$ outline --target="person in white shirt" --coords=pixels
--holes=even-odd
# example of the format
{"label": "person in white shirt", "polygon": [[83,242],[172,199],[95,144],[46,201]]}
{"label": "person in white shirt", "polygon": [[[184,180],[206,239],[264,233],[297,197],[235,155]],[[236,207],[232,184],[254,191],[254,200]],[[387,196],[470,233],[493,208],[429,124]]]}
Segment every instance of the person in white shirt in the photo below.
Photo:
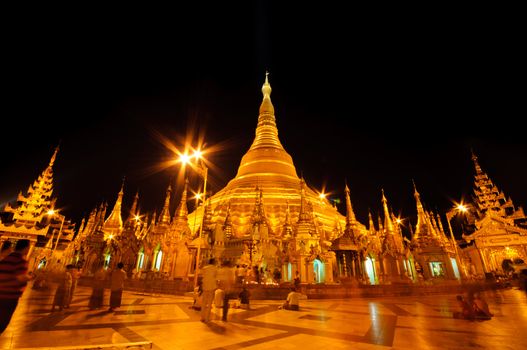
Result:
{"label": "person in white shirt", "polygon": [[214,292],[217,286],[217,269],[215,265],[215,259],[211,258],[206,266],[201,270],[203,275],[202,284],[202,298],[201,317],[201,321],[206,323],[210,321],[210,316]]}
{"label": "person in white shirt", "polygon": [[307,296],[303,294],[296,292],[296,289],[293,287],[287,297],[286,301],[283,305],[279,306],[279,309],[283,309],[295,311],[299,311],[299,301],[302,299],[307,299]]}

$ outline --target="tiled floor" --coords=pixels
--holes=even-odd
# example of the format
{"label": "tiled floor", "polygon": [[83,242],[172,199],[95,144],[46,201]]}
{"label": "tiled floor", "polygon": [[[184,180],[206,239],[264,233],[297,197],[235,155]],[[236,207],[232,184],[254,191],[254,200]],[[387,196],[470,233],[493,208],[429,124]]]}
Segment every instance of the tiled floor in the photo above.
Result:
{"label": "tiled floor", "polygon": [[111,314],[105,310],[90,311],[87,306],[90,289],[78,287],[71,309],[59,312],[50,313],[51,292],[27,290],[24,295],[9,327],[0,338],[0,349],[41,348],[60,346],[86,346],[100,344],[123,344],[128,342],[151,341],[154,349],[288,349],[436,349],[482,348],[487,349],[527,349],[527,293],[513,289],[483,293],[495,316],[491,321],[475,322],[453,319],[450,314],[458,308],[453,295],[420,297],[407,297],[371,299],[321,300],[303,300],[300,312],[278,310],[278,301],[253,301],[251,310],[234,309],[230,311],[228,322],[219,321],[219,317],[207,325],[199,321],[199,312],[190,309],[191,301],[189,297],[147,295],[126,291],[123,296],[123,307]]}

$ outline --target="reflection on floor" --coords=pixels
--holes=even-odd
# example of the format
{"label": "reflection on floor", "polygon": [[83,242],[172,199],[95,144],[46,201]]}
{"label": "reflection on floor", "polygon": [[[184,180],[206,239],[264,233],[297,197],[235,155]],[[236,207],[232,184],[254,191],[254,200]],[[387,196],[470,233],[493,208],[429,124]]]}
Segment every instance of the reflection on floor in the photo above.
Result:
{"label": "reflection on floor", "polygon": [[129,342],[152,341],[155,349],[290,349],[369,349],[390,347],[401,349],[455,349],[468,348],[513,349],[527,348],[527,296],[525,292],[512,289],[482,293],[495,316],[491,321],[473,322],[451,318],[452,312],[458,309],[454,295],[419,297],[402,297],[370,299],[303,300],[299,311],[278,310],[279,301],[254,301],[251,305],[251,310],[230,309],[228,322],[220,321],[221,310],[214,310],[214,320],[208,324],[201,323],[199,312],[191,309],[191,298],[161,295],[148,295],[131,292],[124,292],[122,307],[114,312],[107,312],[107,306],[100,310],[89,310],[87,307],[90,289],[78,287],[71,307],[63,311],[50,313],[52,291],[38,291],[27,289],[9,327],[0,338],[0,349],[34,348],[60,346],[84,346],[102,344],[121,344]]}

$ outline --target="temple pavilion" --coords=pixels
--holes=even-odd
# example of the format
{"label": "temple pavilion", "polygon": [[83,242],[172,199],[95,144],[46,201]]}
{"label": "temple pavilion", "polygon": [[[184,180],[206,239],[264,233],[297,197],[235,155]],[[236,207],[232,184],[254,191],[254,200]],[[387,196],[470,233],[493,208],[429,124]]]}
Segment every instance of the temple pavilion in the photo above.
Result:
{"label": "temple pavilion", "polygon": [[470,243],[463,250],[468,265],[472,274],[479,275],[495,272],[504,273],[505,261],[515,262],[519,260],[525,262],[527,261],[527,217],[521,207],[516,208],[511,198],[506,196],[503,191],[500,191],[487,174],[482,169],[478,161],[478,157],[473,153],[472,158],[475,167],[474,192],[468,215],[466,228],[469,234],[463,235],[464,240]]}

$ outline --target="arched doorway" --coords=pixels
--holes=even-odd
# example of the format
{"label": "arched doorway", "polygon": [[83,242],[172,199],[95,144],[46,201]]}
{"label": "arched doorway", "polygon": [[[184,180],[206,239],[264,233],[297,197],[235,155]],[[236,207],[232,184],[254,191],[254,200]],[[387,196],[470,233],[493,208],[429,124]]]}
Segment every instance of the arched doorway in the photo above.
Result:
{"label": "arched doorway", "polygon": [[314,281],[316,283],[323,283],[325,280],[325,278],[324,263],[318,258],[313,261]]}
{"label": "arched doorway", "polygon": [[368,278],[369,281],[371,285],[375,285],[376,284],[375,265],[375,259],[368,256],[365,261],[365,267]]}
{"label": "arched doorway", "polygon": [[144,251],[144,247],[141,247],[141,248],[138,254],[137,261],[136,269],[137,271],[141,271],[143,269],[144,265],[145,256]]}
{"label": "arched doorway", "polygon": [[160,271],[162,262],[163,254],[160,243],[159,242],[154,251],[154,262],[152,268],[155,271]]}

